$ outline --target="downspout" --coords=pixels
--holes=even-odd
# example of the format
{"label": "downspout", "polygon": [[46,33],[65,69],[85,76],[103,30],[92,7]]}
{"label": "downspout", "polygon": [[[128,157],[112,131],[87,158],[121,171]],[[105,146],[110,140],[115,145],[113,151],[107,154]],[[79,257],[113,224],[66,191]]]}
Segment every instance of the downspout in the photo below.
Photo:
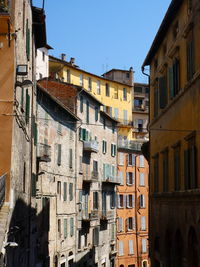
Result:
{"label": "downspout", "polygon": [[[148,240],[150,241],[150,234],[149,236],[150,230],[150,214],[151,216],[150,207],[150,175],[151,171],[150,173],[151,168],[150,159],[150,146],[151,132],[148,128],[149,132],[149,163],[148,161],[149,167],[149,174],[148,178],[149,188],[149,194],[148,201],[149,199],[148,214]],[[150,102],[151,104],[150,99],[150,75],[146,73],[145,72],[145,66],[143,65],[141,69],[143,74],[144,75],[148,77],[148,85],[149,89],[148,96],[149,104],[148,121],[148,125],[150,122],[150,105],[151,107]],[[150,255],[151,257],[150,249],[149,249],[148,248],[149,255],[149,259],[151,258]],[[150,243],[151,242],[148,242],[149,246],[148,247],[150,248]]]}
{"label": "downspout", "polygon": [[137,256],[136,254],[137,262],[137,266],[139,267],[139,253],[138,238],[138,224],[137,209],[137,174],[136,176],[137,170],[137,159],[139,155],[136,155],[135,160],[135,224],[136,230],[135,228],[136,232],[136,244]]}

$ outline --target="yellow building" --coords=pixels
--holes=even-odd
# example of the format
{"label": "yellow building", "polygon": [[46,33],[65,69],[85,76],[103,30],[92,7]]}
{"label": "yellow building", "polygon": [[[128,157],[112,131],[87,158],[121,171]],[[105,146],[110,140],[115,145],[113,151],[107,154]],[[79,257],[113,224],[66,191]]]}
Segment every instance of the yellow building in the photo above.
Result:
{"label": "yellow building", "polygon": [[152,266],[200,266],[200,217],[199,213],[200,207],[200,177],[199,166],[200,136],[200,49],[200,0],[173,0],[170,5],[149,52],[144,62],[143,67],[150,66],[150,230],[150,243]]}
{"label": "yellow building", "polygon": [[[62,81],[81,86],[89,91],[99,100],[105,105],[105,111],[120,122],[119,136],[124,140],[129,139],[127,140],[132,140],[132,92],[133,84],[129,85],[125,83],[118,82],[107,78],[90,73],[79,68],[74,64],[74,60],[75,59],[71,58],[70,62],[67,62],[64,55],[62,53],[62,60],[51,56],[49,58],[49,67],[50,75],[56,76],[57,78],[62,79]],[[131,69],[130,71],[130,76],[134,74]]]}

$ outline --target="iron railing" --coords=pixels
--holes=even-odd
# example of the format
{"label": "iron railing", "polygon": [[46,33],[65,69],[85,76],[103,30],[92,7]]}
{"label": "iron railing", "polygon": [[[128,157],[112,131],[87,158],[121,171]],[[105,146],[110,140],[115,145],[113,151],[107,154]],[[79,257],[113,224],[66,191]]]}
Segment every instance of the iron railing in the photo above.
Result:
{"label": "iron railing", "polygon": [[1,208],[5,200],[5,186],[6,174],[4,174],[4,175],[0,177],[0,206]]}
{"label": "iron railing", "polygon": [[141,142],[139,142],[131,140],[118,140],[118,148],[124,149],[128,149],[137,151],[141,151],[141,148],[143,143]]}

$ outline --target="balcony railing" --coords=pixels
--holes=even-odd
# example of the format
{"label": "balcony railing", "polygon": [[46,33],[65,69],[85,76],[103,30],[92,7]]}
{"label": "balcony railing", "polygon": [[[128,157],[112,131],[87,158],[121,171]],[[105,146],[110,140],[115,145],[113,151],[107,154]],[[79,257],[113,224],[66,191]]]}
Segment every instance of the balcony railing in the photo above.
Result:
{"label": "balcony railing", "polygon": [[90,182],[98,180],[99,174],[97,171],[92,171],[91,174],[90,174],[83,172],[83,181],[88,182]]}
{"label": "balcony railing", "polygon": [[115,213],[113,209],[113,212],[112,210],[108,211],[107,209],[103,209],[101,213],[101,219],[103,220],[107,220],[115,217]]}
{"label": "balcony railing", "polygon": [[139,142],[131,140],[118,140],[118,148],[124,149],[128,149],[137,151],[141,151],[141,148],[143,143],[141,142]]}
{"label": "balcony railing", "polygon": [[133,121],[132,120],[120,119],[116,119],[119,121],[119,125],[124,126],[128,126],[132,127],[133,125]]}
{"label": "balcony railing", "polygon": [[148,106],[142,105],[140,106],[134,106],[133,109],[135,111],[139,111],[148,112],[149,110]]}
{"label": "balcony railing", "polygon": [[39,145],[38,143],[37,150],[37,157],[38,157],[40,161],[49,162],[51,161],[51,146],[48,146],[50,145],[40,143]]}
{"label": "balcony railing", "polygon": [[0,206],[1,208],[5,200],[5,186],[6,174],[4,174],[4,175],[0,177]]}
{"label": "balcony railing", "polygon": [[8,13],[10,8],[10,1],[8,0],[0,0],[0,13]]}
{"label": "balcony railing", "polygon": [[96,154],[99,150],[99,146],[97,141],[96,140],[92,140],[90,141],[84,141],[83,149],[86,151],[91,152],[95,152]]}
{"label": "balcony railing", "polygon": [[109,183],[120,184],[120,182],[119,177],[115,176],[114,177],[112,176],[106,176],[108,177],[103,177],[102,180],[103,183]]}

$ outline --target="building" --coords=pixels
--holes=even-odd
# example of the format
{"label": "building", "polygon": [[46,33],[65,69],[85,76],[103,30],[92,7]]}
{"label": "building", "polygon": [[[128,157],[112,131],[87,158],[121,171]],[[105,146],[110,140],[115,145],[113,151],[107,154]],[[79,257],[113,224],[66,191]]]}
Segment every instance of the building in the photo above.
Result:
{"label": "building", "polygon": [[36,80],[41,80],[39,79],[45,78],[49,76],[49,56],[48,54],[50,49],[54,49],[51,46],[47,45],[44,47],[40,48],[36,50]]}
{"label": "building", "polygon": [[116,129],[117,121],[111,117],[101,109],[102,103],[88,91],[81,87],[62,82],[57,80],[46,79],[39,81],[40,86],[47,90],[79,117],[81,122],[77,124],[76,133],[75,165],[76,175],[76,221],[75,225],[76,239],[76,253],[75,261],[77,266],[96,266],[100,263],[103,266],[115,266],[116,246],[116,207],[115,203],[116,185],[118,183],[116,162],[117,163],[116,151],[117,143],[117,133]]}
{"label": "building", "polygon": [[199,97],[200,79],[199,75],[200,67],[200,54],[199,50],[200,42],[200,2],[197,0],[190,1],[184,0],[173,0],[170,5],[164,18],[148,54],[143,64],[143,71],[145,66],[150,66],[150,230],[150,255],[153,266],[200,266],[200,242],[199,189],[200,185],[199,158],[200,145],[199,130]]}
{"label": "building", "polygon": [[[118,142],[118,175],[120,178],[121,183],[117,188],[117,196],[118,200],[117,209],[117,231],[118,253],[116,263],[116,267],[135,267],[140,266],[144,267],[149,266],[148,222],[149,202],[148,204],[149,184],[148,180],[149,172],[148,163],[142,154],[141,148],[143,143],[148,142],[148,132],[147,128],[148,120],[148,84],[135,83],[133,87],[132,110],[132,139],[123,140],[119,135]],[[132,84],[132,79],[130,82],[130,72],[128,71],[114,69],[103,75],[105,75],[111,79],[115,79],[120,82],[124,82],[128,84]]]}
{"label": "building", "polygon": [[76,137],[76,124],[79,119],[61,102],[51,94],[51,90],[45,89],[38,82],[37,95],[37,180],[33,188],[34,190],[33,194],[36,198],[37,208],[37,241],[38,245],[37,256],[37,266],[44,266],[66,266],[66,261],[70,267],[75,260],[76,248],[75,244],[76,236],[75,226],[76,218],[76,200],[75,196],[76,184],[76,169],[75,165]]}
{"label": "building", "polygon": [[[44,10],[32,7],[30,1],[14,1],[2,0],[0,4],[0,66],[1,70],[0,77],[1,88],[0,93],[0,125],[1,129],[0,144],[0,201],[1,205],[0,212],[0,256],[1,264],[5,263],[10,266],[32,266],[32,257],[34,250],[31,244],[32,235],[30,234],[31,224],[31,214],[35,211],[31,209],[31,180],[36,171],[34,161],[35,149],[32,132],[35,113],[35,49],[46,44]],[[36,23],[42,19],[41,24]],[[23,214],[19,211],[23,210]]]}

